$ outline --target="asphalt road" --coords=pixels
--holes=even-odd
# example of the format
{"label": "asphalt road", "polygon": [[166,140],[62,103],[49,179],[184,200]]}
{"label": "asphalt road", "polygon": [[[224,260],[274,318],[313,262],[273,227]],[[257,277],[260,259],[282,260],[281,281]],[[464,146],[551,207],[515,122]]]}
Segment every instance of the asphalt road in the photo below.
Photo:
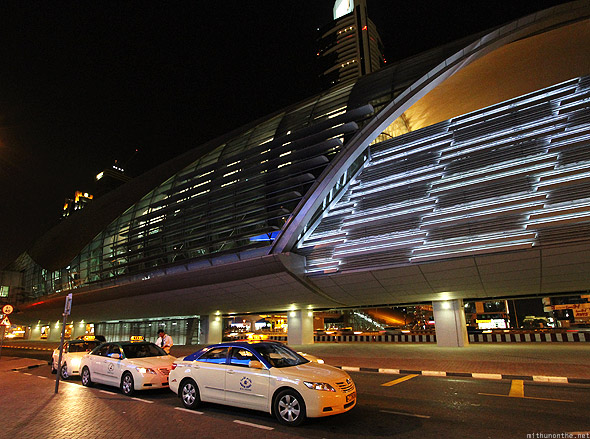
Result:
{"label": "asphalt road", "polygon": [[[292,437],[337,439],[350,438],[507,438],[576,437],[564,435],[590,431],[588,411],[590,404],[590,385],[544,383],[516,380],[494,380],[462,379],[416,375],[393,375],[373,373],[351,373],[357,387],[358,405],[351,411],[342,415],[310,420],[300,427],[292,428],[281,426],[269,414],[217,405],[207,404],[193,414],[173,410],[183,407],[177,397],[169,390],[147,391],[136,393],[137,400],[129,400],[118,389],[96,385],[94,391],[110,398],[109,407],[140,405],[160,413],[173,412],[188,418],[187,424],[167,424],[167,437],[182,437],[180,429],[193,428],[201,432],[203,437],[232,437],[231,429],[235,428],[236,437],[265,437],[270,431],[277,437]],[[48,380],[55,380],[48,365],[12,373],[29,384],[21,390],[31,397],[37,392],[48,393]],[[73,385],[82,392],[92,392],[82,387],[78,377],[73,377],[66,383],[60,383],[60,392],[70,391]],[[157,424],[158,420],[150,415],[140,415],[147,418],[142,420],[143,425]],[[223,434],[215,435],[215,425],[224,425]],[[551,434],[561,436],[541,436]]]}

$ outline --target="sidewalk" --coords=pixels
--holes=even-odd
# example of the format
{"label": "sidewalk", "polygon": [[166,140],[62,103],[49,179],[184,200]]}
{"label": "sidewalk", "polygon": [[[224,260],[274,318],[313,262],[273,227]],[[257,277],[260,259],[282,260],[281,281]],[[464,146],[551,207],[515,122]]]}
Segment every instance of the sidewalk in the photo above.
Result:
{"label": "sidewalk", "polygon": [[17,357],[7,356],[3,353],[0,359],[0,372],[4,372],[8,371],[17,370],[28,369],[38,367],[49,363],[46,361],[38,360],[34,359]]}
{"label": "sidewalk", "polygon": [[[388,373],[417,373],[426,375],[471,376],[478,378],[513,378],[543,381],[551,381],[590,384],[590,343],[498,343],[472,344],[463,348],[444,348],[428,343],[317,343],[312,345],[290,346],[296,350],[307,353],[323,359],[327,363],[347,370]],[[57,344],[48,342],[16,342],[5,345],[0,362],[0,370],[39,364],[47,364],[47,361],[24,359],[14,359],[9,345],[27,346],[30,348],[52,350]],[[185,356],[200,349],[203,345],[185,346],[174,345],[170,354],[177,357]]]}

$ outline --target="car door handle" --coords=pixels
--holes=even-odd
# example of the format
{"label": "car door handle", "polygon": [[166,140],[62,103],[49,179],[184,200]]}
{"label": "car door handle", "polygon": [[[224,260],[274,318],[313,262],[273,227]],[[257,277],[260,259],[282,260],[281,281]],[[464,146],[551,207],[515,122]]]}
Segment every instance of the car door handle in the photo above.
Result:
{"label": "car door handle", "polygon": [[233,370],[227,370],[227,373],[229,374],[233,374],[236,372]]}

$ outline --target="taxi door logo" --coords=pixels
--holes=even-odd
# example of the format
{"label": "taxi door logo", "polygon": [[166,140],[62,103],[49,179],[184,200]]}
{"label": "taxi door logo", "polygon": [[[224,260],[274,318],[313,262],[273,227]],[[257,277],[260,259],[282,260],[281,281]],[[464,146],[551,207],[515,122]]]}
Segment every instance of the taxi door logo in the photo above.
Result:
{"label": "taxi door logo", "polygon": [[114,366],[111,362],[108,366],[108,372],[109,374],[113,374],[114,372]]}
{"label": "taxi door logo", "polygon": [[243,377],[240,381],[240,386],[242,390],[245,390],[250,391],[251,389],[252,383],[251,379],[247,377]]}

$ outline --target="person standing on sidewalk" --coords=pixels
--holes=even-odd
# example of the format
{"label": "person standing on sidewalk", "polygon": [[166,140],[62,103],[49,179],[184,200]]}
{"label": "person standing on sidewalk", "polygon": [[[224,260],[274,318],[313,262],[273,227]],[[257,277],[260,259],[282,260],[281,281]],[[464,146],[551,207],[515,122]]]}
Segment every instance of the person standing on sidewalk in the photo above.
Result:
{"label": "person standing on sidewalk", "polygon": [[168,354],[170,353],[170,348],[172,347],[173,343],[172,337],[168,335],[163,328],[158,331],[159,336],[155,343],[156,345],[160,347]]}

